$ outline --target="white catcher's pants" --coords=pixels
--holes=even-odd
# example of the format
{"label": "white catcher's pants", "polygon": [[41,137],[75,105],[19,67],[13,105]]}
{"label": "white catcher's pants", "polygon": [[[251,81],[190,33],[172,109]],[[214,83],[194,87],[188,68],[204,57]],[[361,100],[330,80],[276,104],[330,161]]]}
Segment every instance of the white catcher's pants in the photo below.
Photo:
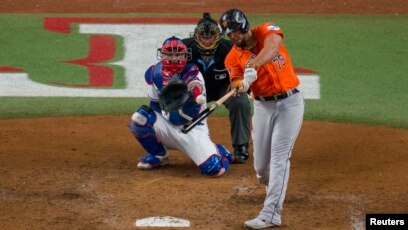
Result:
{"label": "white catcher's pants", "polygon": [[159,139],[167,149],[173,149],[181,151],[193,160],[197,166],[204,162],[212,155],[218,152],[215,144],[211,140],[209,134],[209,130],[205,119],[203,125],[198,125],[191,130],[187,134],[181,133],[181,126],[175,126],[172,124],[159,113],[156,112],[157,119],[154,125],[154,128]]}
{"label": "white catcher's pants", "polygon": [[287,98],[277,102],[269,101],[265,102],[254,100],[254,114],[252,118],[253,129],[252,135],[254,146],[254,166],[257,177],[260,183],[267,185],[267,192],[263,208],[258,217],[278,225],[281,225],[281,211],[287,187],[290,169],[290,156],[296,139],[302,124],[304,112],[304,100],[302,93],[297,93]]}

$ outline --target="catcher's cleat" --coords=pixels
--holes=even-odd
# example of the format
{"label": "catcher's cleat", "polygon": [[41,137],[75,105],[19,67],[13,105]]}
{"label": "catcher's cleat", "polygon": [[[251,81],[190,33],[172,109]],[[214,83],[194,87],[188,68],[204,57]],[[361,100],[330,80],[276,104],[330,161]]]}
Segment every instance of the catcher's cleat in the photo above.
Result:
{"label": "catcher's cleat", "polygon": [[234,152],[235,158],[234,163],[244,163],[248,160],[249,156],[248,148],[248,144],[244,144],[242,145],[238,145],[234,146]]}
{"label": "catcher's cleat", "polygon": [[140,169],[147,170],[145,169],[150,169],[166,165],[167,163],[168,165],[168,157],[167,153],[165,156],[155,156],[151,154],[149,154],[139,159],[139,162],[137,166]]}

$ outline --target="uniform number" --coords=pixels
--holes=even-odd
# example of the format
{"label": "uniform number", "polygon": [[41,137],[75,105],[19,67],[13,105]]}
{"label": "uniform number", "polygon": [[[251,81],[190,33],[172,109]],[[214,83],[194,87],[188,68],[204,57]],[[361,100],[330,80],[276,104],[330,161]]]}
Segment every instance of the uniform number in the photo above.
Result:
{"label": "uniform number", "polygon": [[273,61],[278,67],[279,71],[281,71],[286,64],[286,61],[284,56],[280,54],[278,56],[273,59]]}

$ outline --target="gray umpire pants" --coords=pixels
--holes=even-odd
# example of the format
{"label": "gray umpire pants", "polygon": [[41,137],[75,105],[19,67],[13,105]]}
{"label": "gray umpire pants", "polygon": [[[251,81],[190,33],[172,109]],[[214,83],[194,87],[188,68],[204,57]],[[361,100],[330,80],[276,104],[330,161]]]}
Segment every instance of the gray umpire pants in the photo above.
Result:
{"label": "gray umpire pants", "polygon": [[249,142],[251,132],[250,130],[250,126],[251,106],[247,94],[243,94],[245,95],[241,95],[234,97],[230,97],[224,104],[229,111],[229,118],[231,126],[231,132],[232,142],[233,146],[245,144],[248,144]]}

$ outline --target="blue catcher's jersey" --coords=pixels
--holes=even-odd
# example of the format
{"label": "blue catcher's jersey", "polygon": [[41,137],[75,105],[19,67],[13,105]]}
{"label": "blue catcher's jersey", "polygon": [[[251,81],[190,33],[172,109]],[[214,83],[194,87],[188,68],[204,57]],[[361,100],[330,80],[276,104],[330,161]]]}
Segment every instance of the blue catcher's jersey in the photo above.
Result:
{"label": "blue catcher's jersey", "polygon": [[186,103],[182,107],[180,110],[167,113],[161,110],[159,103],[159,92],[170,80],[174,78],[178,78],[187,83],[187,85],[199,83],[203,87],[202,93],[205,97],[205,89],[203,77],[199,70],[197,66],[193,64],[187,64],[183,69],[181,73],[176,74],[171,77],[163,76],[162,71],[161,73],[162,65],[160,61],[155,65],[149,67],[145,73],[145,79],[149,86],[148,92],[148,96],[150,100],[150,107],[157,112],[161,114],[174,125],[180,126],[184,125],[198,115],[200,111],[206,108],[206,104],[201,105],[196,103],[195,99],[188,99]]}

